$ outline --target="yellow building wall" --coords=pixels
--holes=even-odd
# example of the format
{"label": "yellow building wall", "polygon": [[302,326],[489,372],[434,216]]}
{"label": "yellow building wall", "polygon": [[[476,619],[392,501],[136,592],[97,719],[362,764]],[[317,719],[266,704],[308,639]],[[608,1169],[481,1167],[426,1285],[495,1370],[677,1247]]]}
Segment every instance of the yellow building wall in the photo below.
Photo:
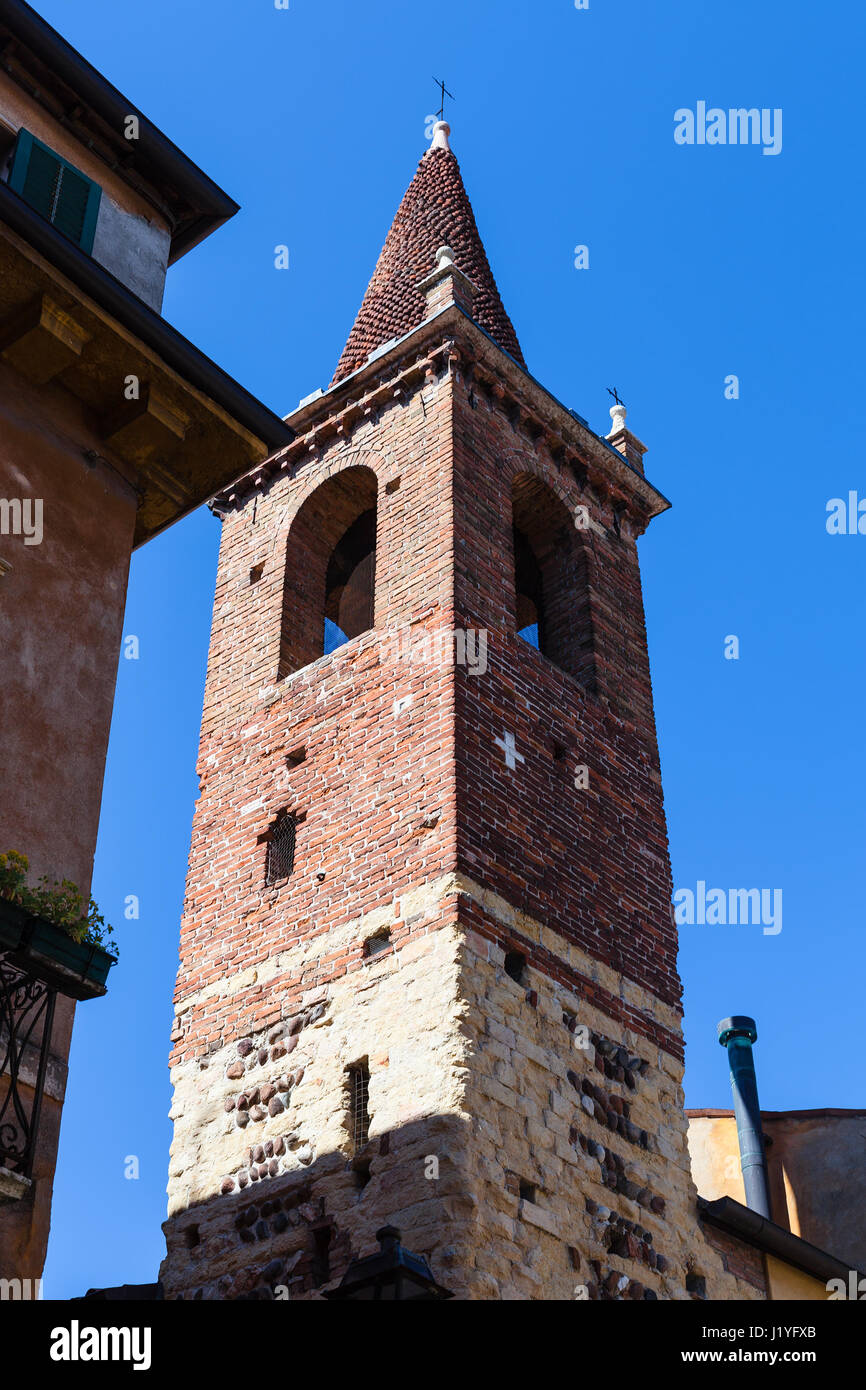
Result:
{"label": "yellow building wall", "polygon": [[[866,1269],[866,1166],[862,1162],[863,1134],[866,1129],[866,1110],[817,1110],[785,1112],[762,1112],[763,1131],[768,1141],[767,1160],[773,1222],[855,1269]],[[727,1195],[746,1206],[736,1125],[731,1111],[691,1111],[687,1111],[688,1139],[694,1181],[701,1196],[711,1201]],[[829,1298],[825,1284],[768,1255],[767,1264],[770,1299],[815,1301]]]}
{"label": "yellow building wall", "polygon": [[772,1301],[825,1301],[829,1298],[826,1285],[801,1271],[779,1260],[775,1256],[767,1255],[766,1264],[768,1277],[769,1297]]}

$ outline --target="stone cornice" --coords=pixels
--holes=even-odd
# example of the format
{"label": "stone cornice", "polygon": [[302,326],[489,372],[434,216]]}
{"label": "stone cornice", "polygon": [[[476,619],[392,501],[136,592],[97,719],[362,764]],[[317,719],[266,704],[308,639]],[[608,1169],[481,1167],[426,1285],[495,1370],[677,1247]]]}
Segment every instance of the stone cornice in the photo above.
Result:
{"label": "stone cornice", "polygon": [[407,397],[427,382],[452,371],[471,390],[480,389],[494,398],[532,447],[545,446],[558,469],[569,469],[582,487],[587,485],[616,511],[628,513],[633,534],[640,534],[653,517],[668,509],[670,503],[625,457],[560,402],[493,341],[459,306],[451,304],[423,322],[418,328],[373,355],[360,369],[322,393],[307,399],[285,420],[295,432],[295,439],[215,497],[211,505],[218,513],[240,504],[285,472],[295,475],[309,458],[318,457],[322,448],[336,440],[348,440],[358,422],[377,418],[382,410]]}

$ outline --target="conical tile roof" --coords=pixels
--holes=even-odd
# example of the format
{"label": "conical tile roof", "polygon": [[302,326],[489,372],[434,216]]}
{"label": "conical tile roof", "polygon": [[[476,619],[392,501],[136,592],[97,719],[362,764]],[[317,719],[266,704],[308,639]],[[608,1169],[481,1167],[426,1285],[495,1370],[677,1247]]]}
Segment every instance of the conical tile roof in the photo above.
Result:
{"label": "conical tile roof", "polygon": [[525,367],[517,336],[500,297],[461,176],[458,162],[447,143],[448,127],[440,124],[434,144],[426,151],[397,212],[331,384],[337,382],[362,366],[371,352],[418,326],[426,316],[426,299],[418,284],[435,269],[437,251],[445,244],[452,248],[455,264],[476,286],[473,318],[507,352]]}

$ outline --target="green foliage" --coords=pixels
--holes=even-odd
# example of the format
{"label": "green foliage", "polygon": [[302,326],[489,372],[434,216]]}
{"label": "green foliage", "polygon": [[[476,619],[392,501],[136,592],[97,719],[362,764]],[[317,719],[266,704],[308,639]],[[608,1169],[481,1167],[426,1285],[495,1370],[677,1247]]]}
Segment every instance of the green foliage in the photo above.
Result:
{"label": "green foliage", "polygon": [[24,887],[29,866],[27,858],[15,850],[0,855],[0,896],[15,901],[19,892]]}
{"label": "green foliage", "polygon": [[35,888],[27,885],[29,863],[25,855],[13,850],[0,855],[0,897],[15,903],[31,915],[39,917],[59,927],[77,942],[97,945],[114,953],[113,928],[106,923],[92,897],[87,904],[77,885],[65,879],[58,883],[42,876]]}

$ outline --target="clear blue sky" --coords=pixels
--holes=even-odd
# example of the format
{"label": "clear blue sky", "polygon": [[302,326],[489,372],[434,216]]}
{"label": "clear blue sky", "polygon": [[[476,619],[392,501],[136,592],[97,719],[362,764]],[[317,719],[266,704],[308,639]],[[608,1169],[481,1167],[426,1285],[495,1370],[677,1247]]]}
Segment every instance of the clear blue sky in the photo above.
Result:
{"label": "clear blue sky", "polygon": [[[864,578],[866,536],[828,536],[826,501],[866,487],[862,441],[862,4],[767,1],[595,0],[582,12],[569,0],[445,0],[417,6],[396,0],[293,0],[285,13],[266,0],[38,1],[43,14],[243,206],[239,216],[170,271],[165,316],[280,414],[330,378],[395,209],[424,148],[425,117],[435,109],[434,74],[455,93],[451,135],[493,267],[533,374],[602,433],[609,429],[606,386],[616,384],[629,406],[629,423],[648,446],[647,474],[675,504],[640,543],[675,885],[782,888],[783,932],[766,937],[757,926],[683,928],[680,964],[685,983],[688,1104],[726,1106],[730,1089],[714,1025],[732,1011],[757,1016],[760,1096],[765,1109],[863,1106]],[[95,1285],[154,1280],[162,1253],[170,1094],[166,1064],[219,524],[203,510],[140,551],[133,562],[125,631],[141,638],[141,660],[121,661],[95,873],[95,895],[117,927],[122,953],[107,999],[79,1007],[61,1144],[45,1293],[63,1298]],[[754,148],[676,146],[673,112],[702,100],[719,107],[783,108],[783,150],[773,158]],[[123,922],[123,901],[140,894],[141,921]],[[273,247],[290,246],[291,270],[274,270]],[[573,269],[575,245],[590,247],[590,270]],[[726,635],[740,637],[740,660],[723,659]],[[125,1156],[139,1156],[140,1179],[124,1179]],[[727,375],[740,377],[740,400],[724,399]]]}

